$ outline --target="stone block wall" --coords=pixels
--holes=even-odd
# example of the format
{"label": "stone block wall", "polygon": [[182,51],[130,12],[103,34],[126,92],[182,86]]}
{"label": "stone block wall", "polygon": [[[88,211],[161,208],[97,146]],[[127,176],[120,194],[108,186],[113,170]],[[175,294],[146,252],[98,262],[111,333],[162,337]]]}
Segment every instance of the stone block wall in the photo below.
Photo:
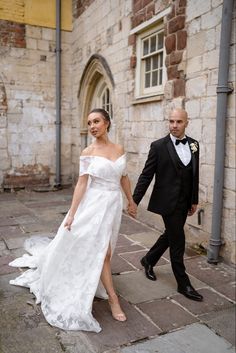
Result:
{"label": "stone block wall", "polygon": [[[54,185],[55,165],[55,43],[55,30],[46,28],[22,24],[1,20],[0,25],[0,139],[0,189],[10,189],[16,187],[30,187],[34,185]],[[70,32],[62,32],[62,163],[62,174],[63,183],[71,183],[71,133],[70,129],[71,105],[71,88],[70,79],[71,75]]]}
{"label": "stone block wall", "polygon": [[[214,173],[216,133],[216,110],[217,98],[216,91],[218,78],[222,8],[223,1],[205,0],[193,1],[195,0],[188,0],[186,10],[187,45],[186,50],[184,64],[186,68],[186,108],[189,114],[190,120],[189,130],[200,142],[201,161],[200,172],[200,207],[204,209],[203,222],[201,226],[198,226],[196,216],[188,222],[192,224],[191,231],[193,237],[188,240],[200,242],[205,248],[211,234],[211,229],[213,198]],[[224,244],[221,249],[221,255],[230,262],[236,262],[235,253],[235,136],[235,101],[233,97],[234,93],[228,96],[228,108],[226,122],[227,127],[226,134],[225,172],[222,229],[222,239]],[[229,72],[229,81],[233,82],[235,88],[235,69],[236,65],[235,54],[235,22],[236,12],[234,9]]]}
{"label": "stone block wall", "polygon": [[[186,227],[187,242],[207,247],[211,231],[212,205],[214,174],[215,125],[216,109],[216,89],[218,74],[219,46],[222,10],[222,0],[132,0],[124,0],[118,3],[114,1],[88,0],[83,3],[74,0],[73,63],[74,72],[73,83],[73,99],[72,136],[73,147],[72,160],[74,174],[78,176],[78,160],[80,152],[79,133],[81,119],[78,101],[78,89],[83,71],[91,55],[98,53],[106,59],[114,79],[115,85],[113,93],[114,119],[116,126],[116,141],[124,144],[128,157],[128,170],[133,188],[145,162],[150,144],[154,140],[159,138],[168,133],[168,112],[173,107],[185,107],[189,114],[190,123],[187,133],[200,141],[201,155],[200,178],[200,206],[204,211],[199,226],[197,216],[189,217]],[[170,11],[164,21],[164,31],[165,37],[167,81],[165,85],[164,95],[155,101],[150,100],[143,103],[135,101],[134,94],[136,58],[136,34],[130,34],[130,30],[149,20],[168,7]],[[235,262],[235,252],[233,251],[235,222],[235,183],[235,153],[234,144],[235,104],[232,94],[229,98],[229,105],[227,121],[224,204],[222,234],[225,244],[221,251],[226,260]],[[159,216],[150,213],[145,210],[148,202],[151,188],[149,188],[139,208],[139,218],[162,230],[163,224]],[[230,78],[235,77],[235,38],[232,38],[232,49],[230,67]]]}

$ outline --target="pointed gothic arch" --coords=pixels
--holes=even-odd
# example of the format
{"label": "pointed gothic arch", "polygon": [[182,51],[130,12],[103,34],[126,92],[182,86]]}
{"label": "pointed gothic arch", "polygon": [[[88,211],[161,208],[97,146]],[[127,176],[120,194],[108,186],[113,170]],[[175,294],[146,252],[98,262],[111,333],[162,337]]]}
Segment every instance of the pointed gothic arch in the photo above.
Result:
{"label": "pointed gothic arch", "polygon": [[91,57],[86,65],[81,78],[78,93],[79,104],[80,110],[80,132],[82,143],[82,149],[87,145],[87,117],[89,112],[95,107],[100,108],[107,110],[110,113],[111,119],[113,114],[113,96],[114,82],[112,74],[110,69],[104,57],[98,54],[96,54],[91,56]]}

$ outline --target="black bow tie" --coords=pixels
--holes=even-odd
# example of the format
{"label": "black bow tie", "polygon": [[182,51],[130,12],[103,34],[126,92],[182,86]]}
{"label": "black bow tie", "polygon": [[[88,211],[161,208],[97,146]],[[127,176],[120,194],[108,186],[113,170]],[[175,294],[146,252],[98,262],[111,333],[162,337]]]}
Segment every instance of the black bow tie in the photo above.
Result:
{"label": "black bow tie", "polygon": [[180,143],[186,144],[187,140],[187,138],[182,138],[184,139],[176,139],[175,144],[176,145],[178,145]]}

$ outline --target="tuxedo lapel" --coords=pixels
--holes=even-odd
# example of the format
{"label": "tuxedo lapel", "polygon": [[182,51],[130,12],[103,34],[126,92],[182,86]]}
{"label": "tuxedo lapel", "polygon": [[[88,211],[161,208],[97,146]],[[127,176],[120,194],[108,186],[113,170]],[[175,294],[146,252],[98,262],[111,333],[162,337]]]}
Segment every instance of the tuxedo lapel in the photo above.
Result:
{"label": "tuxedo lapel", "polygon": [[194,142],[187,136],[188,143],[190,148],[191,154],[191,159],[193,171],[193,176],[195,176],[196,170],[196,159],[195,152],[194,154],[191,148],[190,144]]}
{"label": "tuxedo lapel", "polygon": [[178,156],[173,145],[173,143],[169,135],[166,138],[166,144],[168,152],[175,167],[177,172],[178,172]]}

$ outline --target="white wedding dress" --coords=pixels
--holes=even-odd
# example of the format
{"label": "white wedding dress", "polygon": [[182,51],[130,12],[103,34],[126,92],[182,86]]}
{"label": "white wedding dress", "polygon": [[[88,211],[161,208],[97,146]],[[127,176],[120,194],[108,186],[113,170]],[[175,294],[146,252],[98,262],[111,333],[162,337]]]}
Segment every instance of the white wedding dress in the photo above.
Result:
{"label": "white wedding dress", "polygon": [[46,319],[51,325],[66,330],[80,330],[100,332],[102,328],[92,314],[92,305],[95,294],[101,298],[107,298],[106,292],[100,281],[100,277],[106,253],[110,242],[112,251],[115,246],[121,221],[122,208],[123,204],[120,183],[121,176],[125,175],[126,159],[125,153],[115,161],[99,156],[80,156],[80,175],[89,174],[88,186],[76,212],[70,232],[64,226],[65,218],[53,240],[41,237],[32,237],[25,242],[25,249],[32,255],[26,254],[10,263],[11,266],[31,268],[9,283],[15,285],[29,287],[31,292],[36,296],[36,303],[41,303],[41,308]]}

